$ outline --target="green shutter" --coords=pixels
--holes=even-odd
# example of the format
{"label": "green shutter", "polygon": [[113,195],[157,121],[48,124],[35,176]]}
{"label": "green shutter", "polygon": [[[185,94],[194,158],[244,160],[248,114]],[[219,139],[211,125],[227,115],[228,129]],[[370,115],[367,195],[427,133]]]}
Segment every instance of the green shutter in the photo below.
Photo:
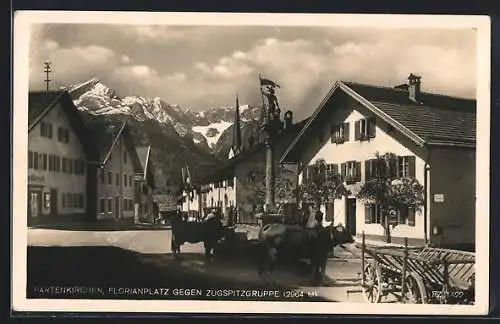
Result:
{"label": "green shutter", "polygon": [[332,164],[332,172],[334,175],[338,175],[339,173],[339,168],[338,164]]}
{"label": "green shutter", "polygon": [[357,182],[361,181],[361,162],[355,162],[355,181]]}
{"label": "green shutter", "polygon": [[407,157],[408,161],[409,177],[411,178],[415,178],[415,156],[409,156]]}
{"label": "green shutter", "polygon": [[376,133],[376,118],[374,117],[368,119],[368,123],[367,128],[368,126],[368,132],[369,138],[374,138]]}
{"label": "green shutter", "polygon": [[371,167],[371,162],[370,160],[366,160],[364,164],[365,164],[365,181],[369,181],[370,180],[372,175],[371,172],[370,165]]}
{"label": "green shutter", "polygon": [[369,224],[372,223],[371,210],[372,209],[370,205],[369,204],[365,204],[365,209],[364,207],[365,213],[365,224]]}
{"label": "green shutter", "polygon": [[347,122],[345,123],[343,123],[344,136],[343,139],[345,141],[349,141],[349,123]]}
{"label": "green shutter", "polygon": [[360,122],[359,120],[355,122],[355,136],[354,138],[356,141],[361,139],[360,130]]}
{"label": "green shutter", "polygon": [[346,163],[341,163],[341,175],[342,179],[345,179],[346,177]]}

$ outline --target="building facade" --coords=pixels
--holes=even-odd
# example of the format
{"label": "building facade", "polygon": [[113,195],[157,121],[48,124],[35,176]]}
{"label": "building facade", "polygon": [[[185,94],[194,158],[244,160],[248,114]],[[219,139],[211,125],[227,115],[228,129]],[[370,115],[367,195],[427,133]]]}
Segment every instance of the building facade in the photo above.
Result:
{"label": "building facade", "polygon": [[137,210],[138,212],[136,221],[147,222],[153,222],[158,216],[158,210],[155,210],[154,206],[153,195],[155,187],[153,168],[151,158],[151,146],[145,147],[136,147],[137,154],[143,171],[135,174],[136,195],[137,199],[136,204],[138,204]]}
{"label": "building facade", "polygon": [[92,135],[99,154],[99,163],[95,176],[96,204],[97,208],[96,217],[99,221],[108,219],[133,221],[138,213],[136,202],[139,198],[137,197],[136,174],[142,175],[143,171],[126,121],[120,122],[111,122],[89,116],[87,116],[86,125]]}
{"label": "building facade", "polygon": [[281,162],[296,163],[299,168],[298,182],[307,181],[307,169],[320,158],[328,164],[326,171],[341,174],[350,195],[341,199],[335,199],[321,207],[324,213],[324,226],[332,222],[344,224],[351,233],[358,236],[364,233],[368,239],[383,240],[384,236],[383,220],[376,205],[366,204],[356,198],[359,191],[364,182],[374,176],[374,160],[377,153],[392,153],[396,155],[397,177],[414,178],[424,187],[424,206],[418,210],[409,210],[397,216],[390,226],[392,241],[400,244],[406,236],[411,244],[451,245],[455,244],[474,245],[475,239],[475,100],[462,99],[420,92],[420,78],[416,81],[410,78],[409,84],[391,88],[366,85],[338,81],[330,91],[304,128],[282,156]]}
{"label": "building facade", "polygon": [[[258,220],[257,214],[263,211],[265,200],[265,179],[266,157],[266,147],[264,142],[254,143],[252,137],[246,145],[240,142],[241,136],[237,134],[239,127],[233,127],[233,144],[229,152],[229,159],[223,162],[220,168],[201,180],[202,186],[201,195],[202,205],[221,207],[224,216],[228,216],[233,206],[237,215],[236,221],[240,223],[257,224]],[[296,203],[296,197],[292,194],[297,183],[297,166],[293,164],[279,164],[279,158],[305,124],[307,119],[297,123],[293,123],[293,115],[290,111],[285,114],[284,124],[274,143],[274,150],[276,173],[276,195],[275,202],[280,203]],[[279,190],[286,187],[288,190]],[[235,118],[239,118],[237,112]]]}
{"label": "building facade", "polygon": [[50,221],[63,221],[84,220],[88,219],[88,211],[92,211],[93,205],[88,201],[93,199],[93,192],[88,190],[89,177],[94,171],[97,154],[88,140],[88,136],[82,119],[67,92],[62,91],[29,92],[29,101],[28,158],[28,224]]}

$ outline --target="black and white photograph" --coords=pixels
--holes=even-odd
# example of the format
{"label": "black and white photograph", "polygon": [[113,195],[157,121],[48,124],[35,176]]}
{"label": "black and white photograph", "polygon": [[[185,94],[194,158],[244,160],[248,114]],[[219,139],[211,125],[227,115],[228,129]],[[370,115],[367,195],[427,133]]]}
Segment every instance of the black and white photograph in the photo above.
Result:
{"label": "black and white photograph", "polygon": [[14,17],[13,194],[13,310],[21,311],[88,312],[125,312],[478,315],[488,313],[489,252],[490,20],[481,16],[427,16],[411,15],[187,13],[24,11]]}

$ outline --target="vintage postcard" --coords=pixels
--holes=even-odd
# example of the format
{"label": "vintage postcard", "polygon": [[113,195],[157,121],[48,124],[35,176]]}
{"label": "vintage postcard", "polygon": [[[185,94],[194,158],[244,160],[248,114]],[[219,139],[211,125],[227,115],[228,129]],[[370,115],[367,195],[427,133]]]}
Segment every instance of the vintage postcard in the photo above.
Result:
{"label": "vintage postcard", "polygon": [[13,261],[12,294],[14,311],[67,312],[362,314],[477,315],[489,312],[489,209],[490,19],[485,16],[462,16],[102,12],[16,12],[14,21],[13,192]]}

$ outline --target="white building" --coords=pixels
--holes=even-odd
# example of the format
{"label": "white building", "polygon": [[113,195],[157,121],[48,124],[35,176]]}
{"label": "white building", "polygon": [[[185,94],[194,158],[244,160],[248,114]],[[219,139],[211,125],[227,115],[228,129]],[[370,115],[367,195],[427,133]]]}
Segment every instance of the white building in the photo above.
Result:
{"label": "white building", "polygon": [[407,215],[398,219],[391,227],[392,242],[401,243],[404,237],[409,237],[409,244],[461,244],[471,246],[475,241],[475,177],[476,101],[421,92],[420,78],[411,77],[409,84],[392,88],[367,85],[338,81],[328,93],[309,121],[283,155],[281,162],[297,163],[301,172],[298,181],[303,182],[306,169],[318,159],[324,159],[329,165],[330,172],[338,172],[344,176],[346,186],[352,192],[349,197],[333,201],[323,207],[325,214],[325,225],[332,222],[345,224],[351,233],[359,236],[363,231],[368,239],[382,240],[384,234],[380,216],[375,205],[367,205],[355,198],[359,189],[370,174],[371,161],[377,152],[382,153],[391,152],[398,156],[398,176],[415,177],[425,188],[425,205],[421,210],[409,211]]}
{"label": "white building", "polygon": [[91,202],[93,193],[88,187],[89,177],[94,171],[97,153],[89,139],[89,135],[79,114],[70,97],[66,91],[38,91],[29,93],[29,105],[28,114],[29,118],[28,139],[28,224],[50,221],[86,220],[93,207]]}

